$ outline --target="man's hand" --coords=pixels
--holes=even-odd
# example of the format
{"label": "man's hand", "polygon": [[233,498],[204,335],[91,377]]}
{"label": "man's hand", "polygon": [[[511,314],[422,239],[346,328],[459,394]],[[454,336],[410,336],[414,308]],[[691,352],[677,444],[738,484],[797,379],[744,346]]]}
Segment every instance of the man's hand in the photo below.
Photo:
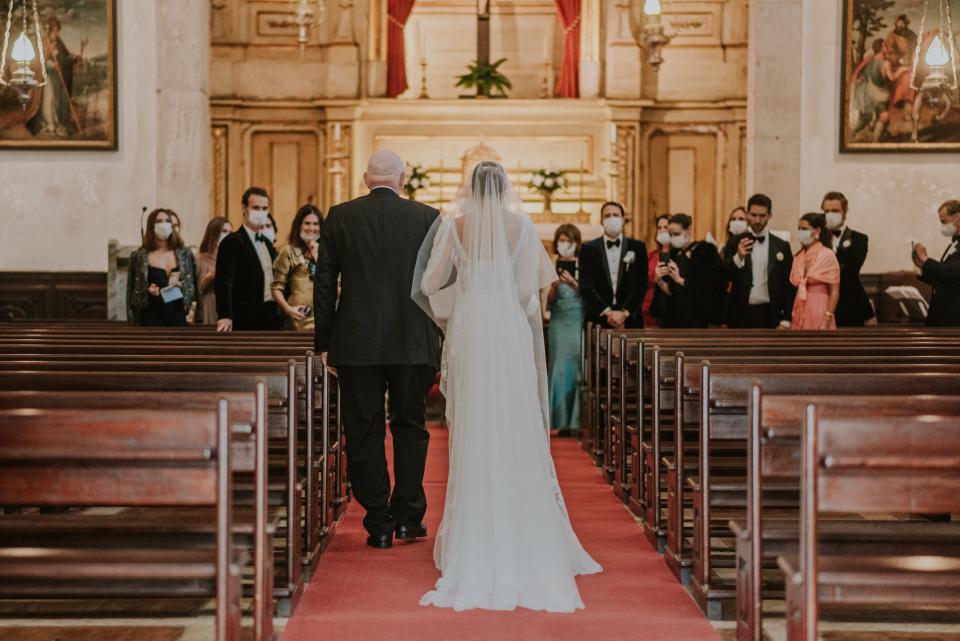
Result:
{"label": "man's hand", "polygon": [[320,357],[322,364],[326,370],[335,376],[338,374],[336,368],[330,367],[328,363],[328,352],[321,352]]}
{"label": "man's hand", "polygon": [[232,319],[224,318],[217,321],[216,331],[219,333],[226,332],[231,332],[233,328]]}
{"label": "man's hand", "polygon": [[738,244],[737,255],[744,261],[752,252],[755,242],[752,237],[747,236],[741,239]]}
{"label": "man's hand", "polygon": [[916,243],[914,246],[913,257],[913,262],[918,268],[922,268],[924,264],[929,258],[928,252],[924,245],[920,243]]}
{"label": "man's hand", "polygon": [[610,311],[606,316],[608,324],[613,328],[619,329],[619,328],[623,327],[626,321],[626,314],[621,311]]}

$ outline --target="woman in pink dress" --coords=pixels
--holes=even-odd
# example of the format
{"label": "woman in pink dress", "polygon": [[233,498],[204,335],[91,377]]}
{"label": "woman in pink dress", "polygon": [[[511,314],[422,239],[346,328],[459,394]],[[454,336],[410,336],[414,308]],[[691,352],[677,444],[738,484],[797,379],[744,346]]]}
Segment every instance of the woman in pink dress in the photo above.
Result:
{"label": "woman in pink dress", "polygon": [[792,315],[792,329],[797,330],[832,330],[837,328],[834,314],[839,296],[840,270],[838,260],[831,248],[832,236],[826,225],[825,215],[821,213],[808,213],[801,217],[798,226],[798,239],[803,248],[795,255],[790,277],[791,284],[797,288]]}

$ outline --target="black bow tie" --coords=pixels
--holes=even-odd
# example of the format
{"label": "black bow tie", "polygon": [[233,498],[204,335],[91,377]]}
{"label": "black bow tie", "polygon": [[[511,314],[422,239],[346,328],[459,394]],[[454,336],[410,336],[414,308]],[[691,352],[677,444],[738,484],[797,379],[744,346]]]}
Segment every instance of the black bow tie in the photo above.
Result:
{"label": "black bow tie", "polygon": [[261,242],[265,244],[268,244],[268,240],[266,236],[258,232],[255,236],[255,241],[257,242]]}
{"label": "black bow tie", "polygon": [[832,233],[835,238],[839,238],[842,234],[843,233],[842,230],[832,230]]}
{"label": "black bow tie", "polygon": [[753,239],[754,241],[761,244],[765,242],[767,236],[755,235],[754,234]]}
{"label": "black bow tie", "polygon": [[618,239],[612,241],[607,239],[606,244],[607,248],[610,249],[614,247],[620,247],[621,243],[621,241],[618,237]]}

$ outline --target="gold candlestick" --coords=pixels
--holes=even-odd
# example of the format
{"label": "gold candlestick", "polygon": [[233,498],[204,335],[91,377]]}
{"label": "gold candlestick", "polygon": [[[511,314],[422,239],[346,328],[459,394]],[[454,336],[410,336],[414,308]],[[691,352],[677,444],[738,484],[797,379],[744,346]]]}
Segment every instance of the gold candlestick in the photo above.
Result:
{"label": "gold candlestick", "polygon": [[551,64],[549,60],[546,58],[542,64],[543,68],[541,94],[541,98],[550,98],[550,74]]}
{"label": "gold candlestick", "polygon": [[421,71],[421,88],[419,98],[422,99],[428,99],[429,97],[427,89],[427,61],[425,57],[421,59],[420,63]]}

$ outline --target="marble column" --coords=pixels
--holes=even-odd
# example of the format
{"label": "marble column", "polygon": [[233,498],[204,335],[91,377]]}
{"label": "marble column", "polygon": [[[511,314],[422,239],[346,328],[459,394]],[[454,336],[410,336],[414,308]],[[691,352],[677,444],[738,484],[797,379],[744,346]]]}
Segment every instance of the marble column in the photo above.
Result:
{"label": "marble column", "polygon": [[[778,229],[792,229],[796,221],[785,216],[795,217],[800,208],[802,92],[803,0],[753,0],[750,5],[747,135],[747,195],[758,192],[765,193],[773,199],[775,214],[774,227]],[[784,216],[775,216],[779,210]]]}
{"label": "marble column", "polygon": [[182,235],[189,244],[199,244],[210,215],[212,173],[209,92],[210,20],[210,2],[195,0],[164,0],[156,3],[157,81],[156,93],[157,135],[157,204],[172,208],[182,217]]}

